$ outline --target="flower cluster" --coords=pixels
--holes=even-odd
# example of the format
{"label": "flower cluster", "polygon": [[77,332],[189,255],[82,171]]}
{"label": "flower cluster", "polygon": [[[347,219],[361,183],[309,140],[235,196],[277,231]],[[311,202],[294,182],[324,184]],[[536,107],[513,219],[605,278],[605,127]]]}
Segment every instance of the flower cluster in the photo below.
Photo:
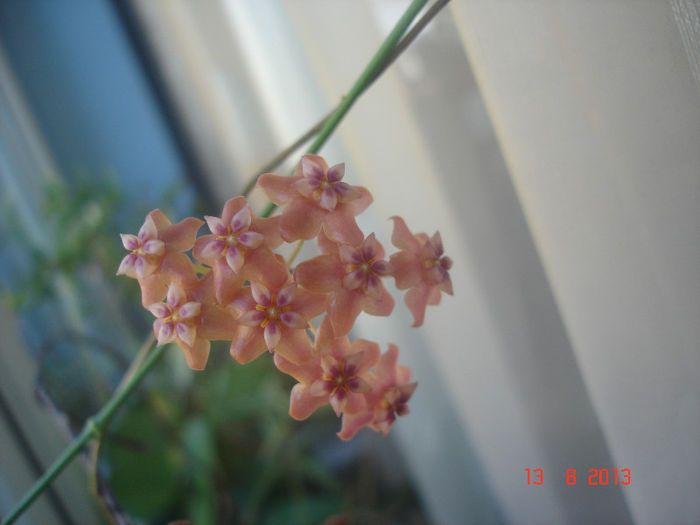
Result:
{"label": "flower cluster", "polygon": [[[257,184],[282,211],[271,218],[256,217],[244,196],[227,201],[220,217],[204,217],[211,233],[195,238],[203,222],[191,217],[173,225],[158,209],[149,213],[137,235],[122,235],[123,246],[130,252],[123,259],[117,272],[137,279],[141,288],[143,305],[156,317],[153,329],[159,345],[175,343],[181,348],[191,369],[205,369],[212,340],[231,340],[230,353],[242,365],[268,351],[274,353],[275,366],[298,381],[291,391],[290,416],[302,420],[327,403],[343,421],[339,437],[348,439],[365,426],[387,434],[396,418],[409,412],[407,404],[416,387],[408,367],[397,365],[399,348],[392,344],[383,355],[377,343],[361,339],[351,341],[348,335],[361,311],[377,316],[389,316],[395,305],[382,280],[394,277],[397,288],[407,291],[404,299],[414,318],[413,327],[422,325],[427,305],[439,304],[442,292],[453,294],[449,273],[451,260],[444,255],[440,235],[412,234],[401,217],[394,217],[393,243],[399,250],[387,259],[384,249],[373,233],[365,237],[354,219],[373,202],[369,190],[343,182],[344,163],[329,167],[321,156],[305,154],[292,177],[264,174]],[[321,254],[297,265],[292,273],[284,259],[274,251],[280,244],[316,238]],[[324,315],[314,334],[312,319]],[[197,265],[184,253],[191,250]]]}

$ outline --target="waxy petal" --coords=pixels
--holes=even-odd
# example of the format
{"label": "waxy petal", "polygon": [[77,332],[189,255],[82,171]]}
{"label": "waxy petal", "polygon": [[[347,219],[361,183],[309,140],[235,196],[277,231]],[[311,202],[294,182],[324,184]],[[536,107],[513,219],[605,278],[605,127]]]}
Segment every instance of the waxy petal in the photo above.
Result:
{"label": "waxy petal", "polygon": [[133,251],[137,249],[140,243],[136,235],[130,234],[120,234],[120,235],[124,248],[129,251]]}
{"label": "waxy petal", "polygon": [[397,216],[390,217],[394,223],[394,227],[391,240],[393,245],[402,250],[405,250],[410,252],[416,254],[420,251],[422,245],[410,231],[402,218]]}
{"label": "waxy petal", "polygon": [[370,424],[374,418],[374,414],[372,410],[368,410],[350,414],[347,413],[343,414],[341,431],[337,434],[342,440],[351,440],[357,432],[364,427]]}
{"label": "waxy petal", "polygon": [[376,292],[376,295],[367,294],[364,296],[363,307],[364,311],[371,315],[380,316],[386,316],[390,315],[394,308],[395,302],[392,296],[381,283],[375,288]]}
{"label": "waxy petal", "polygon": [[151,239],[157,239],[158,231],[154,222],[150,214],[146,218],[144,223],[141,227],[138,233],[138,239],[143,243]]}
{"label": "waxy petal", "polygon": [[327,294],[314,293],[298,287],[292,305],[292,309],[306,320],[310,320],[324,312],[326,309]]}
{"label": "waxy petal", "polygon": [[426,307],[427,307],[429,295],[432,287],[424,283],[420,283],[415,287],[409,289],[404,298],[404,302],[411,312],[414,318],[412,327],[418,327],[422,325],[424,321]]}
{"label": "waxy petal", "polygon": [[188,319],[196,317],[200,315],[202,306],[199,302],[190,301],[181,306],[178,311],[178,314],[181,318]]}
{"label": "waxy petal", "polygon": [[380,278],[373,274],[369,274],[367,277],[366,286],[366,294],[374,299],[380,300],[384,292],[384,288],[381,282]]}
{"label": "waxy petal", "polygon": [[164,323],[156,321],[154,324],[154,331],[158,326],[156,334],[158,346],[162,346],[173,341],[175,338],[175,331],[172,323]]}
{"label": "waxy petal", "polygon": [[342,203],[347,203],[363,196],[363,192],[359,187],[353,186],[343,182],[339,182],[334,184],[333,188],[338,196],[338,201]]}
{"label": "waxy petal", "polygon": [[321,293],[332,291],[340,287],[344,276],[343,266],[340,262],[337,257],[330,255],[321,255],[301,263],[296,266],[294,274],[296,282],[301,286],[311,291]]}
{"label": "waxy petal", "polygon": [[313,349],[309,338],[303,330],[290,329],[282,327],[282,336],[279,342],[275,348],[275,352],[283,357],[288,362],[294,365],[313,367],[310,363],[313,355]]}
{"label": "waxy petal", "polygon": [[229,232],[227,225],[223,222],[221,218],[212,216],[204,216],[205,220],[210,230],[214,235],[219,236],[228,236]]}
{"label": "waxy petal", "polygon": [[305,329],[308,325],[307,321],[300,315],[298,313],[291,311],[283,312],[279,317],[280,321],[286,326],[293,329]]}
{"label": "waxy petal", "polygon": [[329,168],[327,172],[326,177],[329,182],[338,182],[344,177],[345,173],[345,163],[340,163]]}
{"label": "waxy petal", "polygon": [[176,325],[176,333],[178,338],[182,341],[188,346],[192,346],[195,341],[197,332],[195,327],[187,323],[183,322],[178,322]]}
{"label": "waxy petal", "polygon": [[288,306],[293,300],[296,295],[297,290],[297,286],[295,283],[285,287],[279,291],[277,295],[276,304],[281,307]]}
{"label": "waxy petal", "polygon": [[200,316],[200,323],[198,329],[198,334],[200,338],[211,340],[231,340],[236,324],[230,311],[214,304],[203,304]]}
{"label": "waxy petal", "polygon": [[160,256],[164,254],[165,250],[165,244],[163,241],[155,239],[150,240],[146,241],[143,247],[144,252],[150,255],[156,256]]}
{"label": "waxy petal", "polygon": [[246,231],[239,234],[238,238],[238,242],[244,246],[253,249],[258,247],[263,243],[264,239],[263,235],[259,233],[251,231]]}
{"label": "waxy petal", "polygon": [[342,244],[337,246],[338,254],[340,259],[343,263],[348,264],[358,265],[362,263],[363,259],[361,251],[357,249],[352,246],[346,244]]}
{"label": "waxy petal", "polygon": [[307,386],[300,383],[291,388],[289,416],[297,420],[302,420],[307,418],[320,407],[328,403],[326,396],[314,396],[309,394]]}
{"label": "waxy petal", "polygon": [[227,263],[232,270],[236,273],[240,271],[243,266],[245,262],[245,258],[241,250],[236,246],[230,246],[226,251],[225,255]]}
{"label": "waxy petal", "polygon": [[264,306],[269,306],[271,303],[271,294],[267,287],[257,282],[250,282],[250,290],[253,298],[257,304]]}
{"label": "waxy petal", "polygon": [[349,290],[353,290],[358,288],[364,283],[367,276],[362,270],[355,270],[345,275],[343,279],[343,287]]}
{"label": "waxy petal", "polygon": [[359,295],[354,291],[339,289],[334,294],[329,306],[330,314],[330,319],[335,336],[338,337],[345,335],[350,332],[358,315],[362,310],[363,296]]}
{"label": "waxy petal", "polygon": [[378,260],[373,263],[370,268],[375,274],[382,276],[389,275],[392,271],[392,265],[386,261],[382,260]]}
{"label": "waxy petal", "polygon": [[[182,252],[192,249],[195,240],[197,232],[203,224],[201,220],[191,217],[186,218],[176,224],[171,225],[165,216],[158,210],[155,210],[148,215],[154,217],[154,221],[158,227],[158,238],[165,243],[167,252]],[[164,223],[167,222],[167,226],[160,227],[160,222]],[[158,216],[162,216],[162,220],[156,220]]]}
{"label": "waxy petal", "polygon": [[328,396],[332,391],[334,386],[333,382],[322,379],[318,379],[311,384],[308,390],[308,393],[313,396]]}
{"label": "waxy petal", "polygon": [[268,350],[272,351],[276,348],[280,341],[281,335],[281,330],[277,322],[273,321],[267,324],[264,329],[264,337],[266,345]]}
{"label": "waxy petal", "polygon": [[406,251],[402,251],[391,255],[390,260],[392,274],[395,279],[397,289],[403,290],[414,286],[422,281],[422,269],[417,255],[412,252]]}
{"label": "waxy petal", "polygon": [[319,207],[314,203],[305,199],[294,199],[285,207],[280,216],[280,232],[282,236],[287,242],[291,242],[302,239],[309,240],[317,236],[320,230],[323,217],[327,212]]}
{"label": "waxy petal", "polygon": [[318,203],[320,207],[325,209],[329,211],[333,211],[336,207],[338,199],[336,192],[331,188],[327,188],[322,190],[320,198]]}
{"label": "waxy petal", "polygon": [[265,313],[261,311],[257,310],[249,310],[242,315],[238,320],[238,323],[242,325],[254,327],[256,326],[260,326],[261,324],[267,317]]}
{"label": "waxy petal", "polygon": [[241,364],[246,364],[259,356],[266,351],[266,344],[264,339],[261,335],[262,329],[256,327],[238,326],[234,334],[230,348],[231,355],[235,360]]}
{"label": "waxy petal", "polygon": [[253,282],[265,282],[269,287],[274,288],[281,286],[289,280],[289,271],[283,258],[279,255],[274,253],[265,245],[262,245],[256,249],[249,251],[246,255],[246,263],[242,269],[241,276],[247,280]]}
{"label": "waxy petal", "polygon": [[341,206],[337,206],[334,211],[326,213],[322,220],[322,227],[325,234],[331,239],[337,242],[357,246],[362,242],[364,235],[356,223],[354,215],[347,210],[345,205]]}
{"label": "waxy petal", "polygon": [[199,338],[195,340],[194,344],[189,347],[180,345],[189,367],[194,370],[203,370],[207,363],[210,351],[210,341]]}
{"label": "waxy petal", "polygon": [[127,254],[121,261],[117,271],[115,275],[127,275],[132,277],[136,277],[134,264],[137,258],[137,256],[133,254]]}
{"label": "waxy petal", "polygon": [[257,186],[260,187],[271,201],[278,205],[284,204],[290,201],[295,196],[299,194],[294,186],[295,182],[301,179],[301,174],[290,177],[271,174],[264,174],[257,180]]}
{"label": "waxy petal", "polygon": [[166,298],[167,303],[170,307],[174,309],[180,305],[186,302],[186,293],[182,287],[176,283],[173,283],[169,286]]}
{"label": "waxy petal", "polygon": [[374,259],[378,256],[381,246],[377,240],[374,233],[372,233],[362,242],[362,255],[365,261],[369,261]]}
{"label": "waxy petal", "polygon": [[146,307],[155,317],[160,319],[168,317],[171,313],[171,309],[169,308],[167,304],[160,302],[150,304]]}
{"label": "waxy petal", "polygon": [[246,230],[250,227],[252,219],[250,208],[246,205],[239,210],[232,218],[230,222],[231,227],[234,232],[241,232]]}
{"label": "waxy petal", "polygon": [[320,180],[305,177],[295,182],[294,187],[299,193],[308,199],[314,199],[314,194],[320,187]]}
{"label": "waxy petal", "polygon": [[364,359],[364,352],[361,351],[348,356],[345,362],[344,375],[348,377],[359,374],[360,367]]}
{"label": "waxy petal", "polygon": [[210,262],[220,257],[223,253],[227,245],[224,241],[219,240],[218,241],[214,235],[203,237],[197,240],[193,252],[194,256],[199,260],[205,262]]}
{"label": "waxy petal", "polygon": [[325,162],[324,160],[323,164],[318,161],[318,156],[304,155],[301,160],[301,167],[302,173],[305,177],[309,177],[313,179],[319,179],[323,178],[325,169],[326,169]]}
{"label": "waxy petal", "polygon": [[341,389],[337,389],[329,398],[330,403],[337,417],[339,417],[343,411],[348,401],[348,395],[345,391]]}

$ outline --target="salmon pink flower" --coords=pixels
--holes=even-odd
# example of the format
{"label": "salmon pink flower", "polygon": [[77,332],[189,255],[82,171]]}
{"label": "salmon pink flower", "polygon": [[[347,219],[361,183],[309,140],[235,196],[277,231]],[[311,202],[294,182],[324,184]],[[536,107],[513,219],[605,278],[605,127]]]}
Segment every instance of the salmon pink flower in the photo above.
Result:
{"label": "salmon pink flower", "polygon": [[214,303],[212,275],[207,275],[192,289],[186,290],[176,283],[171,283],[168,288],[166,301],[151,304],[146,308],[156,316],[153,328],[159,346],[173,342],[180,346],[190,367],[197,370],[204,369],[208,358],[211,340],[230,340],[233,334],[235,323],[232,315],[225,309]]}
{"label": "salmon pink flower", "polygon": [[409,414],[409,408],[407,404],[417,386],[416,382],[410,382],[411,371],[409,367],[397,365],[399,349],[396,345],[390,344],[387,352],[381,356],[369,380],[371,388],[365,395],[366,403],[366,409],[352,414],[348,413],[344,414],[342,428],[338,435],[343,439],[351,439],[362,427],[367,426],[386,435],[393,425],[397,417]]}
{"label": "salmon pink flower", "polygon": [[403,219],[399,217],[392,217],[394,224],[394,230],[392,236],[392,243],[401,250],[389,258],[398,289],[409,289],[405,296],[404,300],[414,317],[413,327],[417,327],[423,324],[427,305],[436,305],[440,303],[442,291],[452,296],[453,291],[450,277],[448,271],[452,265],[452,260],[444,254],[443,245],[438,231],[430,239],[425,233],[412,234],[408,229]]}
{"label": "salmon pink flower", "polygon": [[121,234],[123,245],[130,253],[123,258],[117,271],[117,275],[123,274],[138,280],[142,294],[142,302],[144,306],[160,301],[165,297],[168,282],[177,282],[186,287],[196,284],[197,278],[189,258],[183,252],[191,249],[195,241],[195,234],[204,222],[191,217],[173,225],[161,211],[156,209],[149,213],[137,235]]}
{"label": "salmon pink flower", "polygon": [[237,312],[239,325],[234,335],[230,350],[232,357],[242,364],[248,363],[263,353],[266,349],[282,355],[291,362],[299,363],[309,358],[311,354],[311,344],[305,330],[308,326],[309,320],[323,312],[325,308],[326,296],[299,289],[295,283],[287,282],[283,287],[269,288],[258,282],[251,282],[250,286],[244,289],[242,294],[231,303],[231,307]]}
{"label": "salmon pink flower", "polygon": [[378,344],[362,339],[355,340],[351,344],[347,336],[335,337],[327,315],[317,332],[313,355],[307,361],[300,364],[291,363],[282,356],[275,355],[275,363],[279,369],[295,378],[299,383],[293,387],[290,402],[290,415],[296,419],[305,419],[321,406],[330,403],[337,416],[343,413],[356,413],[366,409],[363,393],[369,390],[367,379],[369,370],[379,359],[380,352]]}
{"label": "salmon pink flower", "polygon": [[270,251],[283,243],[279,233],[279,218],[256,218],[244,197],[237,197],[226,201],[221,218],[209,216],[204,217],[212,234],[200,237],[194,245],[193,254],[196,259],[211,266],[214,276],[214,284],[217,301],[221,304],[228,304],[240,289],[245,280],[263,280],[276,284],[283,284],[288,278],[288,271],[283,259]]}
{"label": "salmon pink flower", "polygon": [[333,250],[332,243],[320,236],[322,250],[326,253],[299,264],[295,270],[295,280],[303,287],[316,293],[330,293],[329,314],[331,323],[336,336],[347,335],[360,312],[364,311],[372,315],[387,316],[393,311],[394,300],[381,282],[382,277],[390,274],[391,270],[390,264],[383,260],[385,251],[372,233],[363,242],[355,247],[345,244],[337,245]]}
{"label": "salmon pink flower", "polygon": [[371,194],[363,187],[349,185],[342,181],[345,170],[344,164],[339,164],[330,168],[322,157],[316,155],[308,154],[303,156],[293,176],[289,177],[267,174],[262,175],[258,180],[258,184],[275,204],[284,205],[280,218],[280,231],[283,238],[289,242],[300,239],[308,240],[316,237],[321,229],[334,241],[352,244],[359,244],[364,236],[353,218],[366,209],[372,201]]}

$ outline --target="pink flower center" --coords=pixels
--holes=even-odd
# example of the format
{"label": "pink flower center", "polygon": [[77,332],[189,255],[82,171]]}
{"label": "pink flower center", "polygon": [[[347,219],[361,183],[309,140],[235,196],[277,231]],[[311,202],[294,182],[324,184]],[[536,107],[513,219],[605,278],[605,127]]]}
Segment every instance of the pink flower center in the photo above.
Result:
{"label": "pink flower center", "polygon": [[265,314],[265,318],[260,325],[263,329],[271,322],[275,322],[279,324],[278,320],[281,314],[285,313],[291,309],[290,305],[282,306],[276,305],[276,295],[272,294],[270,298],[270,304],[268,305],[256,304],[255,309]]}
{"label": "pink flower center", "polygon": [[337,395],[338,390],[342,390],[346,393],[357,390],[360,385],[359,377],[356,373],[356,367],[352,366],[346,366],[346,362],[342,361],[328,370],[324,370],[323,379],[326,383],[328,391],[331,397]]}

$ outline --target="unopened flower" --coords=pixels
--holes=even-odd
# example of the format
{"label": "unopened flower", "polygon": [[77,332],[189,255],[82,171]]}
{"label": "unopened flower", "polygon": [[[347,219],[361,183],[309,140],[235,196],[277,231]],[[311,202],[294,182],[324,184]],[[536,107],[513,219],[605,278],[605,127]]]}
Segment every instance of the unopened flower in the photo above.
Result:
{"label": "unopened flower", "polygon": [[271,251],[282,243],[278,226],[279,218],[256,218],[244,197],[237,197],[226,201],[221,218],[209,216],[204,217],[212,234],[199,237],[194,245],[193,254],[195,258],[211,266],[214,274],[214,284],[217,301],[221,304],[228,304],[239,290],[245,280],[263,280],[277,285],[285,282],[288,277],[288,271],[283,259]]}
{"label": "unopened flower", "polygon": [[265,174],[260,177],[258,184],[275,204],[284,205],[280,218],[280,231],[283,238],[289,242],[300,239],[308,240],[316,237],[321,229],[334,241],[357,245],[364,238],[354,218],[373,202],[370,193],[363,187],[350,185],[342,181],[345,170],[344,164],[339,164],[330,168],[322,157],[316,155],[308,154],[303,156],[292,177]]}
{"label": "unopened flower", "polygon": [[409,367],[401,366],[397,364],[399,350],[396,345],[390,344],[387,352],[382,355],[368,380],[372,388],[365,394],[366,406],[364,411],[344,414],[342,428],[338,435],[343,439],[351,439],[362,427],[367,426],[386,435],[393,425],[397,417],[409,414],[409,408],[407,404],[417,386],[417,382],[410,382],[411,371]]}
{"label": "unopened flower", "polygon": [[321,406],[330,403],[335,413],[339,416],[343,413],[356,413],[367,409],[363,394],[369,390],[367,379],[370,368],[376,364],[380,354],[379,345],[373,342],[361,339],[350,342],[347,336],[335,337],[327,315],[317,331],[313,354],[307,361],[298,364],[292,363],[277,354],[274,361],[279,369],[295,378],[299,383],[293,387],[290,400],[290,415],[296,419],[304,419]]}
{"label": "unopened flower", "polygon": [[430,238],[423,233],[413,235],[408,229],[403,219],[399,217],[392,217],[394,224],[392,242],[400,251],[389,258],[397,288],[402,289],[409,289],[405,296],[404,301],[413,314],[414,321],[412,326],[417,327],[423,324],[427,305],[436,305],[440,303],[442,292],[452,295],[453,291],[448,270],[452,267],[452,260],[444,254],[443,245],[438,231]]}
{"label": "unopened flower", "polygon": [[166,293],[168,282],[177,282],[186,287],[196,284],[197,278],[189,258],[183,252],[191,249],[194,244],[196,232],[204,222],[191,217],[173,225],[161,211],[156,209],[149,213],[137,235],[121,234],[123,245],[130,253],[123,258],[116,275],[124,274],[138,280],[142,294],[142,302],[144,306],[162,300]]}
{"label": "unopened flower", "polygon": [[311,354],[311,344],[305,330],[308,326],[309,320],[323,312],[325,308],[326,297],[297,287],[296,283],[286,283],[283,287],[269,288],[258,282],[252,282],[230,305],[238,314],[238,326],[234,335],[230,350],[232,356],[242,364],[248,363],[267,350],[278,353],[294,363],[299,363],[309,358]]}
{"label": "unopened flower", "polygon": [[168,288],[165,302],[152,303],[146,307],[156,318],[153,328],[159,346],[169,343],[176,343],[182,350],[190,367],[199,370],[204,369],[208,358],[211,340],[230,340],[233,334],[235,322],[231,314],[225,309],[214,303],[212,275],[207,275],[197,283],[195,288],[186,290],[177,283],[171,283]]}
{"label": "unopened flower", "polygon": [[354,247],[346,244],[336,245],[335,250],[328,240],[322,241],[322,250],[326,253],[299,264],[295,270],[295,279],[303,288],[320,293],[330,293],[329,311],[330,321],[337,337],[349,332],[360,312],[364,311],[372,315],[387,316],[393,311],[394,300],[381,282],[381,278],[391,272],[390,264],[383,260],[384,249],[372,233],[366,239]]}

